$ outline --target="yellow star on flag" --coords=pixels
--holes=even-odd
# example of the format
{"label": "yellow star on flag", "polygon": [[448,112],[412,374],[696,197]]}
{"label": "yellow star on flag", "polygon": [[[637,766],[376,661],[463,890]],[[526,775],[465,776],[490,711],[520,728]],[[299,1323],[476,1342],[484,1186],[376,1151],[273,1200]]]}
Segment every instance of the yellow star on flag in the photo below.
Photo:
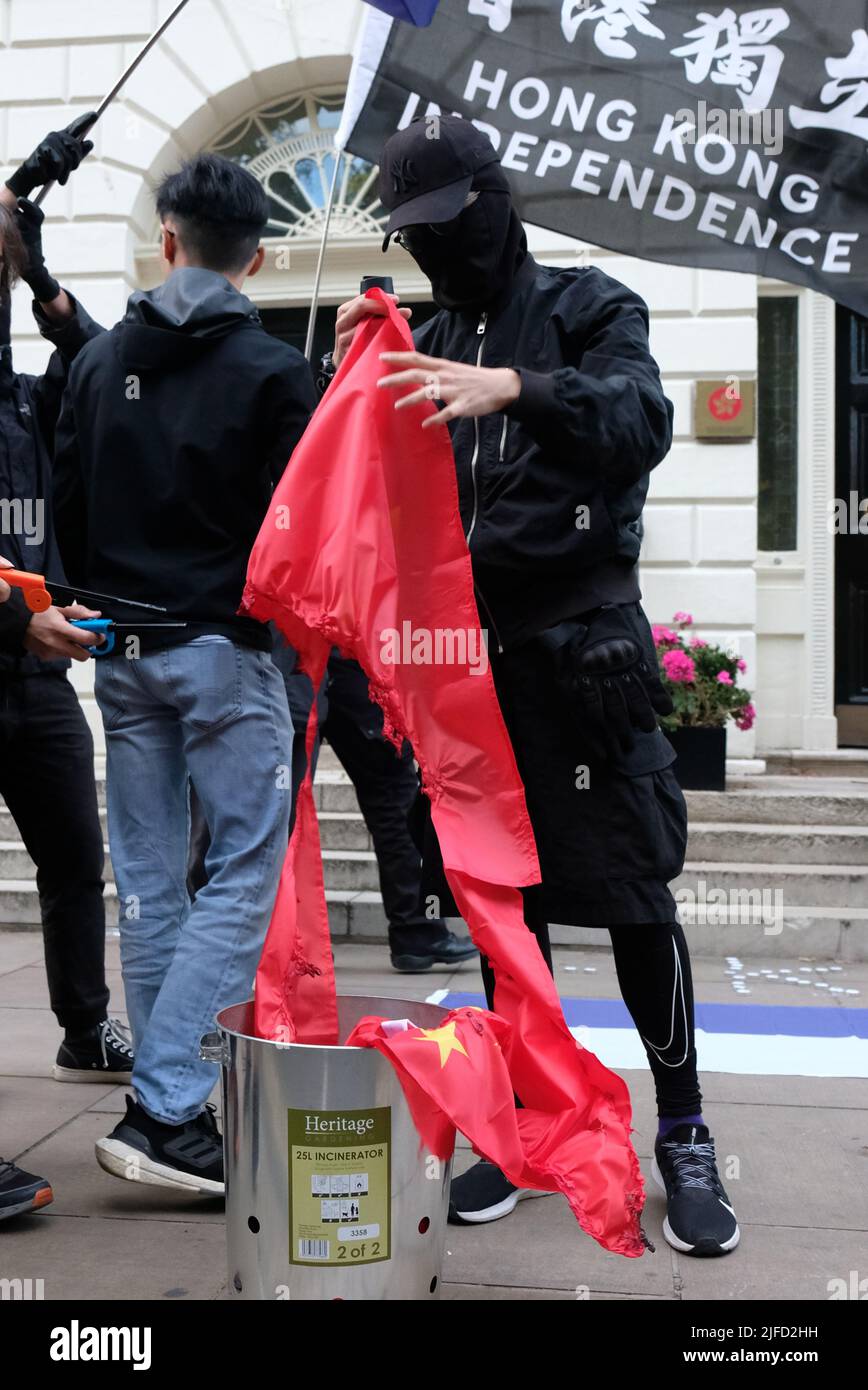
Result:
{"label": "yellow star on flag", "polygon": [[461,1041],[456,1035],[456,1025],[454,1021],[432,1030],[420,1029],[418,1036],[420,1040],[432,1042],[438,1046],[440,1053],[440,1059],[441,1069],[445,1066],[451,1054],[454,1050],[467,1057],[468,1055]]}

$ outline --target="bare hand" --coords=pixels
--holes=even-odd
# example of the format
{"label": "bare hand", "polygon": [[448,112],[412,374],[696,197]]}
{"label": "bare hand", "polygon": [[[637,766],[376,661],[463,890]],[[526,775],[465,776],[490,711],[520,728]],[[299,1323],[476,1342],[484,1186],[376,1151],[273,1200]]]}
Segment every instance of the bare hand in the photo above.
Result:
{"label": "bare hand", "polygon": [[[11,596],[11,589],[9,585],[0,579],[0,603],[4,602]],[[0,570],[10,568],[14,568],[14,565],[0,555]]]}
{"label": "bare hand", "polygon": [[380,354],[380,360],[404,369],[378,379],[378,386],[395,389],[405,386],[419,387],[395,401],[395,410],[407,408],[427,400],[444,401],[444,407],[422,421],[423,429],[461,417],[477,417],[501,411],[519,397],[522,382],[517,372],[510,368],[487,368],[430,357],[417,352],[386,352]]}
{"label": "bare hand", "polygon": [[99,611],[90,610],[79,604],[71,604],[61,608],[53,606],[43,612],[33,614],[24,637],[24,646],[41,660],[72,659],[78,661],[87,661],[90,657],[85,648],[104,644],[104,635],[73,627],[69,620],[100,617]]}
{"label": "bare hand", "polygon": [[[339,307],[337,313],[333,359],[337,368],[352,343],[356,328],[363,319],[373,316],[385,316],[388,312],[382,300],[358,296]],[[405,319],[411,318],[412,310],[402,307],[399,311]],[[399,295],[388,295],[397,303],[399,302]]]}

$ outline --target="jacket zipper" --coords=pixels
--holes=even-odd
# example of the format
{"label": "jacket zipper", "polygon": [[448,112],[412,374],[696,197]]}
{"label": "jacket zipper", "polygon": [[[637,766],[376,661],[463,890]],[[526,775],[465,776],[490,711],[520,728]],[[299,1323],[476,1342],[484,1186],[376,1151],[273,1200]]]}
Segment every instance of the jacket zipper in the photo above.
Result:
{"label": "jacket zipper", "polygon": [[478,585],[475,585],[476,593],[479,601],[484,608],[490,624],[497,646],[498,653],[502,654],[504,650],[500,636],[492,615],[491,610],[484,597]]}
{"label": "jacket zipper", "polygon": [[508,425],[508,418],[505,414],[503,421],[499,453],[499,462],[503,464],[505,453]]}
{"label": "jacket zipper", "polygon": [[[477,465],[480,446],[479,416],[474,418],[474,448],[471,463],[471,472],[473,495],[473,507],[470,525],[466,537],[468,546],[476,523],[478,510],[478,494]],[[481,366],[487,320],[487,311],[483,311],[476,330],[479,342],[476,360],[476,367]]]}
{"label": "jacket zipper", "polygon": [[[470,525],[466,535],[468,546],[476,523],[478,512],[478,490],[477,467],[480,444],[479,416],[474,421],[474,447],[471,463],[471,473],[473,493],[473,507]],[[488,313],[483,310],[476,331],[479,341],[476,359],[476,367],[481,366]],[[477,584],[476,591],[479,599],[486,611],[499,652],[503,653],[503,647],[490,608]],[[501,443],[501,458],[502,460],[507,420],[504,420],[504,431]]]}

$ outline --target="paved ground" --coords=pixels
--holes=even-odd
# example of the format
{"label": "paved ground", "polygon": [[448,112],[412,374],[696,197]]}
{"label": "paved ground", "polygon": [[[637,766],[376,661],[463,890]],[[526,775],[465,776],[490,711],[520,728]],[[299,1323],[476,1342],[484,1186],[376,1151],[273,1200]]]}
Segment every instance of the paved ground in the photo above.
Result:
{"label": "paved ground", "polygon": [[[650,1190],[645,1225],[658,1250],[635,1261],[607,1255],[581,1233],[560,1196],[522,1203],[511,1218],[481,1229],[449,1228],[443,1288],[446,1299],[571,1300],[579,1290],[604,1299],[827,1300],[832,1280],[868,1277],[868,1081],[708,1074],[704,1077],[705,1109],[730,1172],[727,1185],[739,1213],[744,1238],[738,1251],[719,1261],[692,1261],[671,1251],[661,1238],[662,1205],[649,1173],[655,1123],[649,1072],[624,1072],[634,1099],[636,1145]],[[223,1224],[221,1204],[184,1199],[111,1179],[93,1160],[93,1142],[111,1128],[124,1103],[121,1087],[57,1084],[49,1076],[59,1034],[48,1006],[39,935],[28,932],[0,932],[0,1151],[51,1179],[56,1203],[40,1215],[4,1223],[0,1231],[0,1278],[43,1279],[45,1299],[219,1299],[225,1296]],[[336,947],[340,987],[347,992],[423,998],[436,989],[478,990],[476,967],[420,977],[399,977],[389,970],[384,947],[347,944]],[[694,961],[698,1001],[832,1006],[828,993],[753,978],[750,999],[735,995],[722,958]],[[606,952],[558,951],[555,975],[562,995],[616,999],[618,993],[610,958]],[[860,990],[860,997],[838,996],[838,1006],[867,1007],[868,964],[846,966],[846,985]],[[113,1011],[123,1013],[116,940],[108,946]],[[459,1171],[473,1159],[463,1142],[456,1161]]]}

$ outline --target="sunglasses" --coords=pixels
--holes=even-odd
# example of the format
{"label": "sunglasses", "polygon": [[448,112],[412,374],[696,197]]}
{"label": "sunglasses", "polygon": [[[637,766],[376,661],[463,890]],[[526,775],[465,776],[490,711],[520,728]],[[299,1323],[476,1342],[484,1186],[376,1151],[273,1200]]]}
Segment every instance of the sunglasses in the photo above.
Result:
{"label": "sunglasses", "polygon": [[420,224],[406,227],[395,233],[394,240],[410,252],[415,237],[418,245],[419,233],[426,235],[430,234],[440,238],[447,239],[455,235],[460,228],[461,221],[464,214],[476,201],[479,195],[478,191],[472,190],[467,195],[464,206],[457,216],[447,221],[435,224],[431,223]]}

